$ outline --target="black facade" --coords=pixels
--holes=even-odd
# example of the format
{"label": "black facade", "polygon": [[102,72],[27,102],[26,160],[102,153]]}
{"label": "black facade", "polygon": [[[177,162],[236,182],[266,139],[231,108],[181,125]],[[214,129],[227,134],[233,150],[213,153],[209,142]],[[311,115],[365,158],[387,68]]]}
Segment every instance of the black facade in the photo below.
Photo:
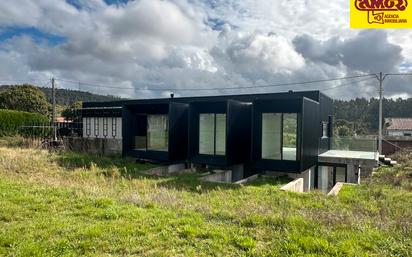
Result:
{"label": "black facade", "polygon": [[[190,104],[189,119],[189,149],[188,156],[191,163],[202,164],[214,166],[226,167],[231,165],[243,163],[249,163],[251,150],[251,111],[252,104],[249,102],[243,102],[235,100],[224,100],[226,101],[208,102],[210,101],[195,102]],[[199,136],[199,122],[201,114],[221,114],[225,115],[225,135],[224,137],[225,153],[219,155],[215,153],[203,154],[199,151],[200,147]],[[216,140],[216,130],[213,138]],[[216,149],[216,144],[213,148]]]}
{"label": "black facade", "polygon": [[[306,91],[266,94],[238,95],[138,100],[127,100],[98,103],[83,103],[83,109],[98,110],[105,107],[114,110],[120,106],[122,111],[123,155],[165,163],[182,162],[187,162],[225,168],[236,164],[244,164],[257,172],[267,170],[285,172],[301,172],[316,165],[319,154],[331,148],[333,100],[318,91]],[[153,124],[162,128],[160,132],[155,129],[155,133],[159,133],[164,149],[158,150],[148,148],[150,139],[159,140],[149,130]],[[276,154],[267,158],[267,153],[274,149]],[[270,145],[272,137],[276,139],[276,146]],[[271,132],[271,127],[276,130],[278,134]],[[135,145],[141,145],[147,147],[137,147]],[[212,138],[208,142],[205,138]],[[110,115],[105,113],[101,115]]]}
{"label": "black facade", "polygon": [[[185,161],[187,156],[188,112],[188,104],[168,101],[154,101],[150,103],[149,102],[137,104],[127,104],[123,106],[123,125],[122,129],[123,133],[123,155],[127,156],[161,162],[168,162]],[[166,117],[168,121],[165,141],[167,141],[166,148],[162,150],[154,149],[149,149],[147,141],[148,120],[147,117],[160,115]],[[146,142],[142,144],[146,146],[146,149],[136,149],[135,142],[137,137],[145,138]]]}

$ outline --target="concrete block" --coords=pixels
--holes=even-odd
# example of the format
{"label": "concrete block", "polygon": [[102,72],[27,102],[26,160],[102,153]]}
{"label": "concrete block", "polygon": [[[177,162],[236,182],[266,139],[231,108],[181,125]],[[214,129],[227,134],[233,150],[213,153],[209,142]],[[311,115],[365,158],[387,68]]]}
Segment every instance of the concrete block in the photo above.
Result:
{"label": "concrete block", "polygon": [[204,181],[212,182],[231,183],[232,181],[232,170],[214,170],[214,171],[206,175],[201,178]]}
{"label": "concrete block", "polygon": [[254,174],[256,175],[253,175],[247,178],[234,182],[236,184],[245,184],[252,181],[257,179],[259,176],[259,174]]}
{"label": "concrete block", "polygon": [[180,171],[185,170],[185,165],[184,163],[180,163],[178,164],[173,164],[168,166],[167,168],[167,172],[170,174],[175,173]]}
{"label": "concrete block", "polygon": [[281,190],[285,191],[296,192],[300,193],[304,192],[304,179],[302,178],[298,178],[280,188]]}
{"label": "concrete block", "polygon": [[244,178],[244,165],[242,164],[238,164],[240,165],[235,165],[231,167],[232,173],[232,182],[234,182],[240,180]]}
{"label": "concrete block", "polygon": [[330,191],[327,195],[328,196],[337,196],[345,184],[346,185],[356,185],[358,184],[348,183],[339,182],[335,184],[335,185]]}

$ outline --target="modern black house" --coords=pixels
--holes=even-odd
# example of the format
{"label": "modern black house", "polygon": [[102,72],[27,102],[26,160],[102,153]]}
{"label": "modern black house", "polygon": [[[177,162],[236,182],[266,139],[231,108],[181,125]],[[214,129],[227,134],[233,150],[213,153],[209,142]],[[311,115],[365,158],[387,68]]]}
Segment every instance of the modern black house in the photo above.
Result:
{"label": "modern black house", "polygon": [[329,150],[331,146],[333,105],[332,99],[318,91],[290,92],[281,93],[195,97],[135,100],[127,100],[111,102],[87,102],[83,104],[83,109],[87,109],[90,116],[93,111],[103,108],[122,108],[122,155],[168,164],[179,163],[187,163],[215,168],[228,169],[239,164],[244,168],[243,177],[263,171],[267,171],[299,174],[316,167],[319,155]]}

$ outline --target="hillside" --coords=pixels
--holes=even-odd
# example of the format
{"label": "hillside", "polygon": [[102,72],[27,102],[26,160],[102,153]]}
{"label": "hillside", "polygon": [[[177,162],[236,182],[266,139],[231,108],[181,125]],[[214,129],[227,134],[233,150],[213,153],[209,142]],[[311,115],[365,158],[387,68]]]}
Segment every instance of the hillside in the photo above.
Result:
{"label": "hillside", "polygon": [[0,248],[0,255],[15,256],[123,256],[127,255],[142,256],[365,256],[411,256],[412,242],[412,189],[407,172],[404,183],[398,184],[390,178],[396,178],[398,171],[383,169],[375,178],[361,186],[345,186],[338,197],[329,197],[317,192],[306,194],[287,193],[279,190],[282,181],[263,179],[244,186],[200,182],[196,173],[170,177],[145,176],[142,171],[151,167],[146,164],[137,164],[131,161],[68,153],[49,153],[45,151],[0,147]]}
{"label": "hillside", "polygon": [[[80,101],[84,102],[89,101],[103,102],[104,101],[111,101],[120,99],[119,97],[111,96],[107,96],[90,93],[76,90],[64,89],[56,89],[56,103],[59,105],[68,106],[75,102]],[[46,96],[50,104],[52,100],[52,92],[51,88],[39,87],[39,88]],[[7,88],[11,86],[5,85],[0,86],[0,91],[7,89]]]}

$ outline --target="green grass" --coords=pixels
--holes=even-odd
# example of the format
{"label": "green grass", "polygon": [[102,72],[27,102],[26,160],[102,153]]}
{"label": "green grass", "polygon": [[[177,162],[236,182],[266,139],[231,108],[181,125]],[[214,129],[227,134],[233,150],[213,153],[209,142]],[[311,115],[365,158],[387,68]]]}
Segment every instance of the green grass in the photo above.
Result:
{"label": "green grass", "polygon": [[171,177],[146,176],[142,171],[154,166],[116,158],[100,157],[70,153],[49,153],[45,151],[0,147],[0,255],[9,256],[131,256],[342,256],[411,256],[412,242],[412,194],[408,187],[391,183],[385,170],[380,171],[376,177],[362,186],[345,186],[338,197],[328,197],[318,192],[307,194],[288,193],[279,190],[285,179],[276,180],[262,178],[245,186],[201,182],[195,173]]}

